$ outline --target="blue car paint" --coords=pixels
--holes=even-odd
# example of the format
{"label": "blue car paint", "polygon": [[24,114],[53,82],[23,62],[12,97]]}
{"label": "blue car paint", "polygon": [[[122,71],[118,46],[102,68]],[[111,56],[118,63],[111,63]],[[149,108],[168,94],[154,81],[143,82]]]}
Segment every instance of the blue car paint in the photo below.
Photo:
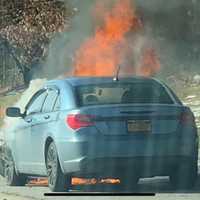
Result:
{"label": "blue car paint", "polygon": [[[8,134],[7,139],[7,144],[13,153],[17,172],[27,174],[46,175],[45,156],[45,146],[48,139],[51,139],[56,145],[61,168],[64,174],[73,173],[101,173],[101,168],[113,171],[118,168],[129,169],[133,169],[135,164],[141,163],[141,169],[144,169],[144,161],[149,159],[162,160],[163,165],[169,166],[178,164],[180,158],[189,158],[193,156],[197,134],[196,125],[190,126],[180,126],[179,117],[184,110],[191,112],[189,108],[184,106],[179,102],[176,99],[166,86],[156,79],[140,77],[127,78],[123,78],[118,81],[123,82],[146,82],[160,84],[167,92],[174,103],[170,105],[161,104],[149,105],[138,104],[134,105],[130,104],[124,105],[103,105],[79,107],[77,101],[75,87],[82,85],[108,83],[113,83],[113,78],[107,78],[70,78],[63,80],[48,81],[43,88],[53,88],[59,91],[60,99],[60,107],[59,111],[47,113],[36,113],[32,118],[31,128],[27,124],[22,126],[22,128]],[[91,114],[102,118],[97,120],[93,126],[81,128],[75,131],[67,125],[66,119],[69,114]],[[137,119],[137,117],[150,119],[152,123],[152,133],[127,133],[127,121],[130,119]],[[20,148],[21,158],[27,157],[26,162],[20,161],[15,152],[19,151],[19,146],[16,148],[16,137],[21,137],[22,146]],[[157,171],[153,169],[142,175],[146,176],[150,176],[158,174],[165,174],[166,168]],[[50,120],[43,120],[46,114],[50,116]],[[29,128],[29,133],[25,132],[23,127]],[[23,118],[20,123],[25,123]],[[23,132],[23,138],[19,135]],[[102,167],[95,166],[95,163]],[[124,114],[119,113],[123,110]],[[98,164],[97,160],[102,162]],[[127,161],[131,160],[131,164]],[[126,161],[121,163],[121,160]]]}

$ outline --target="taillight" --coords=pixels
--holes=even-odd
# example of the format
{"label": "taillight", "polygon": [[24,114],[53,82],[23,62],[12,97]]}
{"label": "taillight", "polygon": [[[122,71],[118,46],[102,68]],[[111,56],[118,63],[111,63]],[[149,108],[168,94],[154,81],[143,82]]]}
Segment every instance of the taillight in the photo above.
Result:
{"label": "taillight", "polygon": [[182,124],[193,124],[195,120],[193,114],[190,112],[184,112],[181,114],[180,121]]}
{"label": "taillight", "polygon": [[94,125],[94,122],[91,120],[95,117],[91,115],[77,114],[70,114],[69,116],[68,114],[66,121],[69,127],[75,130],[83,127],[88,127]]}

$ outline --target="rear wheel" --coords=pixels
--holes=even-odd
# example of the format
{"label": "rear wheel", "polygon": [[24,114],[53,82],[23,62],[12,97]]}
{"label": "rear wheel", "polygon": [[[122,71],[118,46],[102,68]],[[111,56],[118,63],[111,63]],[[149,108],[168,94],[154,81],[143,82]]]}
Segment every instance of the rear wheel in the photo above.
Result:
{"label": "rear wheel", "polygon": [[4,173],[6,180],[7,185],[12,186],[23,186],[25,185],[27,181],[27,177],[16,173],[14,159],[13,161],[12,153],[8,150],[6,150],[5,159],[5,168]]}
{"label": "rear wheel", "polygon": [[46,164],[48,180],[48,184],[51,191],[56,192],[60,192],[67,191],[70,189],[71,185],[71,176],[69,175],[64,175],[61,169],[55,144],[52,142],[49,146],[47,151],[46,160]]}
{"label": "rear wheel", "polygon": [[195,185],[198,173],[198,168],[197,161],[192,159],[184,162],[183,162],[176,168],[175,169],[170,176],[170,182],[175,189],[189,189],[193,187]]}

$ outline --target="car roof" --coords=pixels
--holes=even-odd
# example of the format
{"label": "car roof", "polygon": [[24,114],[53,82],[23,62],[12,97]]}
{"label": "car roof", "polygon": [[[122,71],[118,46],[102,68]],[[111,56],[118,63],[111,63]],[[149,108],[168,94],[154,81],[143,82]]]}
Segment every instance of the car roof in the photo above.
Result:
{"label": "car roof", "polygon": [[[62,83],[64,82],[69,84],[73,86],[87,85],[92,84],[108,83],[116,81],[117,82],[113,77],[70,77],[68,78],[57,80],[48,81],[47,84],[57,84]],[[145,82],[157,82],[157,80],[153,78],[138,76],[134,76],[132,77],[119,77],[118,81],[121,82]]]}

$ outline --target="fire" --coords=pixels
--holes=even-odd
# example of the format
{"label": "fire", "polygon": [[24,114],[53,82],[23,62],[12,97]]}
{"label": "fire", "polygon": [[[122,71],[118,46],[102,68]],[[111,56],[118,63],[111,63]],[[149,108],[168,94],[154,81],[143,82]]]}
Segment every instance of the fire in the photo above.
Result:
{"label": "fire", "polygon": [[[94,178],[88,179],[80,178],[76,177],[73,177],[72,180],[72,185],[87,185],[104,184],[119,184],[120,182],[120,180],[118,179],[104,179],[98,180]],[[31,180],[30,180],[27,185],[30,186],[48,186],[48,179],[46,178],[35,178]]]}
{"label": "fire", "polygon": [[97,180],[95,178],[89,179],[78,178],[74,177],[76,178],[72,178],[72,185],[92,185],[97,184]]}
{"label": "fire", "polygon": [[[160,63],[158,58],[156,55],[154,50],[147,50],[143,52],[142,59],[139,65],[139,71],[138,67],[133,60],[132,49],[130,46],[130,42],[128,39],[129,35],[133,35],[137,33],[143,29],[143,25],[140,19],[137,17],[135,9],[129,0],[118,0],[111,10],[107,10],[97,4],[95,11],[98,18],[102,18],[101,21],[102,21],[101,25],[97,26],[94,36],[86,40],[81,46],[76,53],[74,66],[75,64],[74,76],[111,76],[115,75],[117,70],[120,65],[120,71],[124,74],[136,74],[148,76],[153,74],[160,69]],[[104,14],[100,13],[103,9]]]}
{"label": "fire", "polygon": [[0,118],[3,118],[5,115],[5,108],[1,107],[0,108]]}
{"label": "fire", "polygon": [[76,178],[75,176],[72,180],[72,185],[88,185],[103,184],[119,184],[120,182],[120,180],[118,179],[112,179],[110,178],[98,180],[94,178],[90,179]]}
{"label": "fire", "polygon": [[158,58],[154,49],[150,48],[145,50],[142,56],[141,65],[139,68],[138,74],[141,75],[146,76],[150,76],[160,70],[160,63]]}

